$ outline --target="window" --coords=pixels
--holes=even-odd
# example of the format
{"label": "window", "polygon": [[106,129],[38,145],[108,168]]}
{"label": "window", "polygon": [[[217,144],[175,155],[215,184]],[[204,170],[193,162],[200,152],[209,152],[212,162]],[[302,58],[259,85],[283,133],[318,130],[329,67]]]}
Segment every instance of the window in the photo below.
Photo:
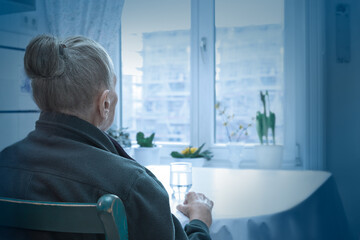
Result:
{"label": "window", "polygon": [[125,1],[122,19],[122,91],[122,123],[123,127],[127,127],[133,140],[137,131],[142,131],[147,135],[156,132],[156,141],[167,142],[179,142],[189,144],[190,140],[190,1],[178,1],[156,0],[152,1],[142,0]]}
{"label": "window", "polygon": [[[283,49],[284,45],[283,26],[283,0],[268,1],[264,0],[248,1],[226,0],[215,0],[215,48],[216,70],[215,82],[216,90],[216,102],[220,104],[216,118],[215,143],[225,143],[229,141],[245,141],[249,143],[257,143],[258,139],[255,127],[250,127],[247,135],[238,136],[234,134],[240,125],[245,127],[249,124],[254,124],[254,118],[257,110],[262,111],[258,92],[268,90],[270,95],[270,102],[271,110],[277,114],[276,136],[278,143],[283,143],[283,95],[284,90],[283,85]],[[225,114],[218,114],[225,110]]]}
{"label": "window", "polygon": [[[307,141],[311,135],[311,123],[319,125],[321,118],[321,111],[307,112],[309,101],[313,99],[321,104],[321,99],[316,95],[321,87],[321,76],[313,78],[311,99],[307,100],[310,85],[308,78],[307,58],[311,57],[314,66],[321,66],[322,63],[316,48],[309,55],[311,31],[315,40],[322,24],[309,24],[317,21],[322,8],[321,3],[314,3],[310,1],[258,0],[206,0],[171,1],[161,0],[152,1],[140,0],[125,1],[122,19],[122,127],[128,127],[135,141],[134,132],[143,131],[147,134],[156,131],[156,140],[172,148],[189,144],[197,146],[205,142],[215,154],[216,159],[227,158],[225,144],[229,141],[222,121],[215,109],[215,103],[220,102],[234,117],[234,121],[244,124],[255,123],[252,119],[261,107],[259,90],[269,90],[271,110],[277,114],[277,142],[285,144],[284,158],[289,160],[293,166],[296,155],[306,157],[310,148]],[[250,144],[258,143],[255,126],[249,129],[249,136],[240,140]],[[313,42],[319,49],[322,45],[320,39]],[[307,12],[311,4],[313,12]],[[296,149],[300,145],[305,147]]]}

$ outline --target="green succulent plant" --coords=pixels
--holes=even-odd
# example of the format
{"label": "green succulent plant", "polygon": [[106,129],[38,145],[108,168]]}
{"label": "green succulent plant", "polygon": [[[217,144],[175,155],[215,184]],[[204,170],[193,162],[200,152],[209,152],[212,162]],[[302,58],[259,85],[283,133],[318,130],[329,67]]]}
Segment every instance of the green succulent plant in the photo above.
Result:
{"label": "green succulent plant", "polygon": [[155,133],[152,133],[149,137],[145,137],[145,136],[143,132],[138,132],[136,136],[137,144],[141,147],[157,147],[155,146],[157,145],[153,144],[153,140],[155,135]]}
{"label": "green succulent plant", "polygon": [[269,103],[269,95],[267,90],[264,95],[262,91],[260,91],[260,98],[262,102],[263,106],[263,114],[259,111],[257,112],[256,117],[256,127],[259,139],[261,144],[264,144],[264,136],[267,145],[269,144],[268,135],[268,129],[270,128],[272,132],[273,143],[274,145],[276,144],[275,137],[275,129],[276,117],[275,113],[271,112],[269,106],[269,116],[267,116],[267,111],[266,96]]}

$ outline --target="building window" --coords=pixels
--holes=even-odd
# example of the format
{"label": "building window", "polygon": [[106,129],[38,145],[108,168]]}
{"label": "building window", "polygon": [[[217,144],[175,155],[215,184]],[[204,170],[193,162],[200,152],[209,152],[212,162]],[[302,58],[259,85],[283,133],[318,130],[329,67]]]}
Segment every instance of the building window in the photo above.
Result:
{"label": "building window", "polygon": [[133,140],[137,131],[143,131],[146,135],[156,132],[155,140],[166,143],[171,142],[190,143],[190,1],[173,1],[159,0],[153,1],[139,0],[126,1],[123,9],[121,39],[122,59],[122,127],[127,127]]}
{"label": "building window", "polygon": [[[297,62],[305,60],[305,52],[294,44],[306,35],[303,30],[295,34],[290,34],[294,26],[304,26],[304,21],[296,16],[305,16],[305,5],[298,2],[289,3],[282,0],[248,0],[244,1],[228,0],[149,1],[143,0],[134,0],[125,2],[122,19],[122,29],[121,33],[122,51],[122,127],[128,127],[134,141],[137,130],[149,134],[156,131],[156,141],[161,142],[163,146],[186,145],[190,144],[197,146],[205,142],[207,147],[214,150],[215,158],[227,158],[224,146],[229,140],[222,118],[216,112],[214,105],[218,102],[225,107],[230,115],[234,114],[234,122],[244,125],[253,124],[247,135],[238,139],[250,145],[259,143],[253,119],[261,108],[259,92],[269,90],[271,111],[276,113],[276,142],[285,146],[285,158],[294,162],[297,142],[295,128],[297,114],[305,113],[306,109],[302,108],[301,112],[293,110],[303,99],[306,93],[294,94],[298,81],[306,72]],[[297,45],[304,48],[306,40]],[[297,5],[302,5],[301,9],[297,12]],[[306,83],[300,82],[301,87]]]}
{"label": "building window", "polygon": [[216,102],[220,103],[222,112],[225,108],[226,114],[216,114],[215,129],[215,143],[225,143],[229,141],[243,141],[249,143],[257,143],[258,139],[255,127],[249,127],[248,136],[233,136],[240,125],[245,127],[249,124],[254,125],[254,119],[257,110],[261,111],[261,104],[259,95],[260,91],[268,90],[271,98],[270,105],[272,111],[276,113],[277,118],[276,135],[278,142],[283,142],[283,98],[284,94],[283,67],[284,53],[283,16],[283,0],[268,1],[264,0],[251,1],[223,0],[215,0],[215,7],[215,47],[216,69],[215,81],[216,97]]}

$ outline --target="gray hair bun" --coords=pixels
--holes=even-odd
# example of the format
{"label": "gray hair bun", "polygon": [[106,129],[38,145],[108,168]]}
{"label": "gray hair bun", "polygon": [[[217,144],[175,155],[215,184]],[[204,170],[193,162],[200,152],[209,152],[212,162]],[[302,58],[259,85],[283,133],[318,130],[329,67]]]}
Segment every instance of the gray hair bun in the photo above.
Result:
{"label": "gray hair bun", "polygon": [[26,73],[31,80],[32,91],[34,100],[40,109],[45,111],[70,112],[91,111],[94,100],[102,89],[109,89],[113,87],[114,79],[114,73],[112,61],[103,47],[98,43],[88,38],[80,36],[69,37],[60,42],[57,38],[47,35],[40,35],[31,40],[26,49],[24,60],[24,64]]}
{"label": "gray hair bun", "polygon": [[58,41],[55,37],[47,35],[39,35],[32,40],[27,47],[24,58],[24,62],[25,70],[27,74],[30,78],[34,80],[41,79],[52,79],[60,76],[64,73],[65,65],[64,59],[65,57],[65,50],[66,46]]}

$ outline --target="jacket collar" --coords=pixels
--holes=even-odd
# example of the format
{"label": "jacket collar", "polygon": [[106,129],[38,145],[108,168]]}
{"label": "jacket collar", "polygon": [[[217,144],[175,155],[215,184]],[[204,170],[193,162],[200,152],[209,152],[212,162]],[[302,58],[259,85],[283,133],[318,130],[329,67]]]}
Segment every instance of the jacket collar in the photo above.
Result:
{"label": "jacket collar", "polygon": [[52,112],[42,111],[39,119],[36,123],[36,129],[41,130],[46,128],[46,130],[58,135],[71,138],[81,142],[83,142],[113,153],[115,154],[119,154],[116,148],[113,143],[107,135],[102,131],[90,123],[75,116],[65,114],[57,112]]}

